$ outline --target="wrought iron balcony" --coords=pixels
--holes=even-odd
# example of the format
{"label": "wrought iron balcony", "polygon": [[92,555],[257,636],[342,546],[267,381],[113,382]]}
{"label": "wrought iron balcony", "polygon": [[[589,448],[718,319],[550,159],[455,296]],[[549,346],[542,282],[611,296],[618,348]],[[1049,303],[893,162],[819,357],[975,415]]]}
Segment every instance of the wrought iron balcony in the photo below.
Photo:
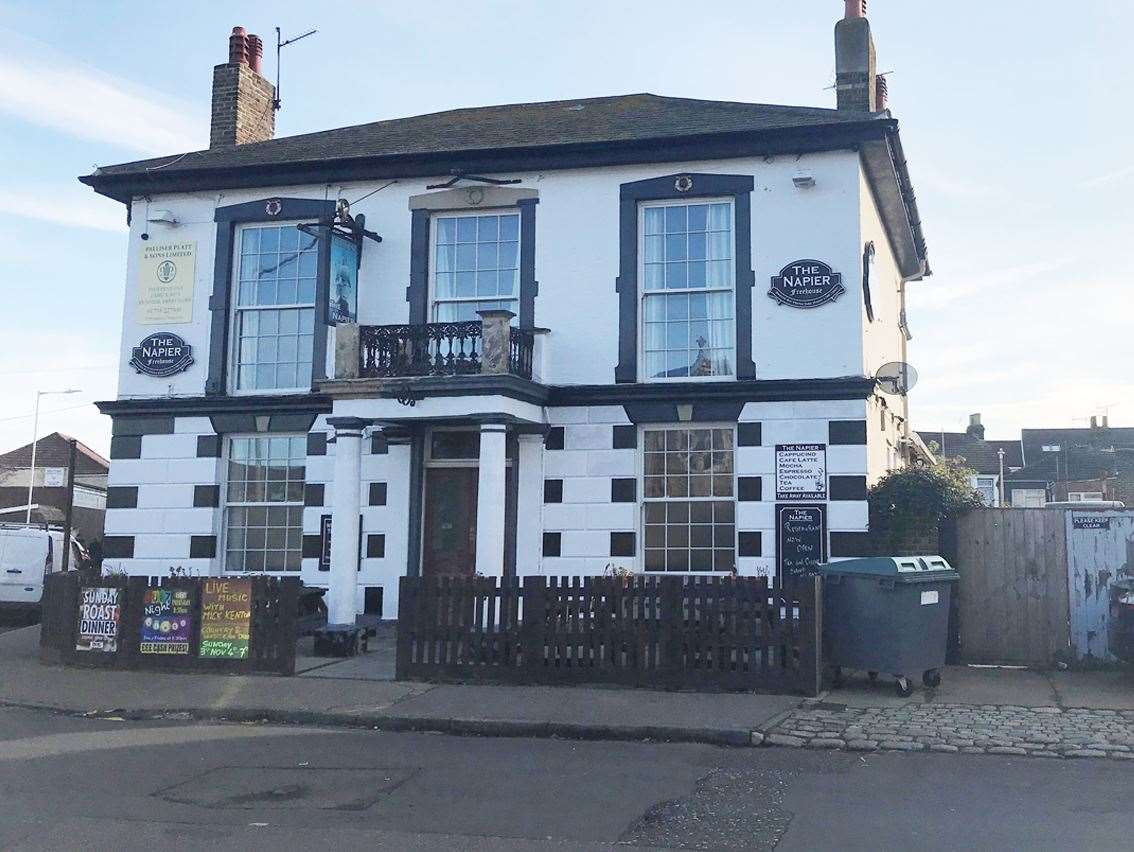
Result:
{"label": "wrought iron balcony", "polygon": [[485,311],[483,320],[403,325],[358,326],[358,378],[386,378],[508,373],[528,379],[532,378],[534,336],[533,331],[510,327],[511,312]]}

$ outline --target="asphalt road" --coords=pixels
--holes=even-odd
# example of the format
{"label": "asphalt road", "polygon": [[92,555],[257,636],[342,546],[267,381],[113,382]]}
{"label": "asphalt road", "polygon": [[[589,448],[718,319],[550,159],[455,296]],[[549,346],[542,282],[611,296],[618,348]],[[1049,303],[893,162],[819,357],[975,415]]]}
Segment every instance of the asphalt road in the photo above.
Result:
{"label": "asphalt road", "polygon": [[1044,761],[1033,758],[892,754],[856,755],[783,749],[720,749],[707,746],[476,738],[240,725],[147,724],[70,718],[16,708],[0,708],[0,849],[106,849],[308,849],[491,850],[645,848],[718,849],[1129,849],[1134,767],[1114,761]]}

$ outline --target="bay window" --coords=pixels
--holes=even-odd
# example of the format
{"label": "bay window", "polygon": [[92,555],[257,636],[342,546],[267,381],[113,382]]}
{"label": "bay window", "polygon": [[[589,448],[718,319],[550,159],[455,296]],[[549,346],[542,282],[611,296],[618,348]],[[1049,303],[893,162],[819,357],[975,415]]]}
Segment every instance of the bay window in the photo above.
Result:
{"label": "bay window", "polygon": [[306,435],[229,437],[224,507],[225,521],[225,551],[224,570],[232,572],[298,572],[301,566],[303,528],[302,524],[306,453]]}
{"label": "bay window", "polygon": [[663,202],[642,204],[639,212],[642,351],[646,379],[662,379],[735,375],[736,348],[734,212],[732,200],[690,203]]}
{"label": "bay window", "polygon": [[302,232],[295,224],[245,226],[239,232],[233,324],[233,390],[242,392],[310,390],[312,376],[318,246],[317,237]]}

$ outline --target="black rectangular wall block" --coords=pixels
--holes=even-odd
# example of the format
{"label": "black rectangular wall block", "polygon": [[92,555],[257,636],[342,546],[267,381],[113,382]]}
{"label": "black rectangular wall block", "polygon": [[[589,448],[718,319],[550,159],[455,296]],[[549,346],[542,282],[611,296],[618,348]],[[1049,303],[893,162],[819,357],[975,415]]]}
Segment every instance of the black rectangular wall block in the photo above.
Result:
{"label": "black rectangular wall block", "polygon": [[865,445],[867,441],[867,424],[865,419],[861,420],[842,420],[829,422],[829,445]]}
{"label": "black rectangular wall block", "polygon": [[760,557],[763,555],[762,548],[762,533],[758,531],[743,531],[738,533],[738,555],[741,557]]}
{"label": "black rectangular wall block", "polygon": [[141,452],[142,436],[126,435],[112,436],[110,450],[110,457],[112,460],[117,459],[141,459]]}
{"label": "black rectangular wall block", "polygon": [[366,558],[383,558],[385,555],[385,538],[384,534],[368,534],[366,542]]}
{"label": "black rectangular wall block", "polygon": [[218,435],[199,435],[197,438],[197,444],[196,453],[197,457],[202,457],[219,458],[221,455],[221,437]]}
{"label": "black rectangular wall block", "polygon": [[381,586],[368,586],[364,588],[364,614],[382,616],[383,590]]}
{"label": "black rectangular wall block", "polygon": [[107,488],[106,497],[106,508],[110,509],[123,508],[136,508],[138,499],[138,486],[111,486]]}
{"label": "black rectangular wall block", "polygon": [[380,432],[373,432],[371,439],[371,454],[388,454],[388,442],[386,436]]}
{"label": "black rectangular wall block", "polygon": [[205,535],[201,536],[191,536],[190,549],[189,554],[190,558],[215,558],[216,554],[216,536],[210,535]]}
{"label": "black rectangular wall block", "polygon": [[615,503],[631,503],[636,502],[637,498],[636,479],[632,478],[613,478],[611,481],[611,501]]}
{"label": "black rectangular wall block", "polygon": [[561,532],[543,532],[542,549],[542,555],[546,557],[559,557],[561,553]]}
{"label": "black rectangular wall block", "polygon": [[308,534],[303,536],[302,541],[302,558],[320,558],[322,554],[322,537],[318,534]]}
{"label": "black rectangular wall block", "polygon": [[106,558],[132,558],[134,554],[134,550],[135,540],[134,536],[103,536],[103,556]]}
{"label": "black rectangular wall block", "polygon": [[847,501],[866,500],[868,496],[866,476],[849,476],[831,475],[829,479],[829,500]]}
{"label": "black rectangular wall block", "polygon": [[612,448],[617,449],[633,449],[637,447],[637,427],[634,425],[615,425],[612,430]]}
{"label": "black rectangular wall block", "polygon": [[758,502],[762,500],[762,478],[758,476],[742,476],[738,478],[738,500],[745,502]]}
{"label": "black rectangular wall block", "polygon": [[762,423],[756,422],[744,422],[737,425],[737,445],[743,447],[762,446]]}
{"label": "black rectangular wall block", "polygon": [[112,427],[112,435],[122,435],[169,434],[174,433],[174,417],[170,415],[142,415],[140,416],[119,416],[113,418]]}
{"label": "black rectangular wall block", "polygon": [[610,535],[610,556],[629,557],[634,556],[636,552],[634,532],[612,532]]}
{"label": "black rectangular wall block", "polygon": [[545,479],[544,484],[544,503],[562,503],[563,499],[563,479]]}
{"label": "black rectangular wall block", "polygon": [[304,485],[304,506],[323,506],[325,499],[325,485],[321,483],[308,483]]}
{"label": "black rectangular wall block", "polygon": [[219,487],[215,485],[194,485],[193,504],[194,507],[217,507],[219,503]]}
{"label": "black rectangular wall block", "polygon": [[387,502],[387,492],[388,490],[386,482],[372,482],[369,486],[368,502],[370,506],[384,506]]}
{"label": "black rectangular wall block", "polygon": [[327,454],[327,434],[324,432],[312,432],[307,434],[307,456],[322,456]]}
{"label": "black rectangular wall block", "polygon": [[548,431],[545,440],[545,448],[548,450],[564,450],[565,430],[561,425],[556,427],[551,427]]}
{"label": "black rectangular wall block", "polygon": [[869,532],[830,532],[830,557],[862,557],[871,555],[871,538]]}

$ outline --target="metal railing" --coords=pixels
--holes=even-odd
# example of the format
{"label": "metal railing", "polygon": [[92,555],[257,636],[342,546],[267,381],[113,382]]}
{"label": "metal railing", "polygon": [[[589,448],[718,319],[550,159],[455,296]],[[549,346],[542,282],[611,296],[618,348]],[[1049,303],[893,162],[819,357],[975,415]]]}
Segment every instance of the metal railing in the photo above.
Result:
{"label": "metal railing", "polygon": [[528,330],[509,328],[508,355],[506,369],[488,369],[483,357],[486,351],[485,326],[480,319],[467,321],[400,325],[359,326],[359,378],[375,378],[470,375],[485,372],[505,372],[531,379],[534,342],[534,334]]}

